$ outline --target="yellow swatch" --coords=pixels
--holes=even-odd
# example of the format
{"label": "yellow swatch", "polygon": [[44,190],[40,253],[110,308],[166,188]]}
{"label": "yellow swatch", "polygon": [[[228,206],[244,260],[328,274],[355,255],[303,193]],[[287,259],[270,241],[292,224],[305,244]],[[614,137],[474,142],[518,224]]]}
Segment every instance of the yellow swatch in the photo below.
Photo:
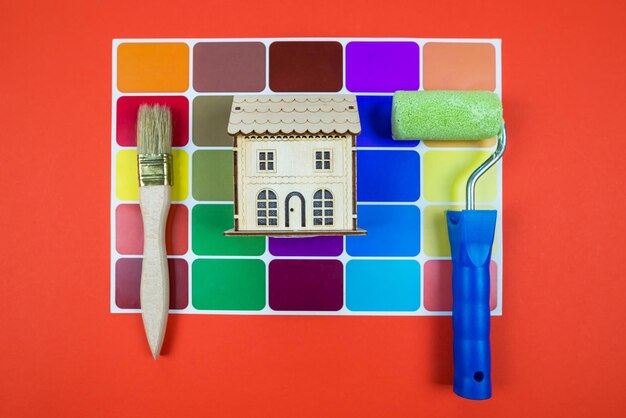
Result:
{"label": "yellow swatch", "polygon": [[[430,202],[465,202],[467,181],[472,172],[490,156],[492,152],[484,151],[427,151],[424,155],[424,198]],[[497,197],[497,184],[496,167],[493,167],[478,180],[475,197],[477,202],[494,202]]]}
{"label": "yellow swatch", "polygon": [[[116,158],[116,196],[119,200],[128,201],[139,201],[139,195],[137,156],[136,148],[132,150],[124,150],[117,153]],[[188,194],[188,154],[182,150],[175,150],[172,152],[173,164],[173,174],[172,201],[181,201],[187,198]]]}
{"label": "yellow swatch", "polygon": [[[424,250],[426,255],[432,257],[451,257],[448,235],[446,212],[449,210],[463,210],[464,206],[430,205],[425,207],[423,212]],[[498,240],[495,238],[493,247],[492,254],[497,254],[498,247],[497,244]],[[478,209],[494,210],[494,207],[479,207]]]}
{"label": "yellow swatch", "polygon": [[496,146],[496,138],[495,137],[482,140],[467,140],[463,141],[455,140],[424,140],[423,142],[427,147],[432,148],[488,148]]}

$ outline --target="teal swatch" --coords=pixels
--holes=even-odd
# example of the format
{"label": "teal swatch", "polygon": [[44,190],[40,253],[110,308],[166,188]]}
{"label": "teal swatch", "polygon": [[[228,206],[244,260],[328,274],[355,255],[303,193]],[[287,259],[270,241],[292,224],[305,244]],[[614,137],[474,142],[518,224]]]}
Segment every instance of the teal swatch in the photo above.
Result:
{"label": "teal swatch", "polygon": [[352,311],[416,311],[420,306],[420,264],[412,260],[353,260],[347,263],[346,272],[346,307]]}

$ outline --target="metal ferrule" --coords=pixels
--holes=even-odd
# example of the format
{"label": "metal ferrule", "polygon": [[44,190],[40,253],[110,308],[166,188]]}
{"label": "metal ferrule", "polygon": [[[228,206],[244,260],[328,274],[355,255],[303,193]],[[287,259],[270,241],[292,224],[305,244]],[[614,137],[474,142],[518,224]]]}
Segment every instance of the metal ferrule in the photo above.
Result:
{"label": "metal ferrule", "polygon": [[138,154],[138,171],[140,187],[148,186],[167,185],[173,185],[173,173],[172,154]]}
{"label": "metal ferrule", "polygon": [[469,178],[466,187],[466,210],[475,210],[475,190],[478,179],[501,158],[506,148],[506,128],[504,122],[497,137],[497,143],[495,152],[472,173]]}

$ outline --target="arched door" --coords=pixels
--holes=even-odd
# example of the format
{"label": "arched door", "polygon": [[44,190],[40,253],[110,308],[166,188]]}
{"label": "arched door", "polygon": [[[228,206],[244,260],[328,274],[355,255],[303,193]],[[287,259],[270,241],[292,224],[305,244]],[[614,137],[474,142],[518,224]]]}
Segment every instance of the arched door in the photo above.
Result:
{"label": "arched door", "polygon": [[286,196],[285,203],[285,227],[295,230],[306,228],[306,208],[304,196],[298,192],[291,192]]}

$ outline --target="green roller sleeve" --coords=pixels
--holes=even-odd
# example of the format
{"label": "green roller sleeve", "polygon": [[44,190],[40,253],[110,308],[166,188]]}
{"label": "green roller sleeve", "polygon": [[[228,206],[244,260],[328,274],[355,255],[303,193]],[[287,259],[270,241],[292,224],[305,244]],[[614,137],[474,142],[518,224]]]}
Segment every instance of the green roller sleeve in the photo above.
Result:
{"label": "green roller sleeve", "polygon": [[392,109],[392,130],[393,138],[397,140],[478,140],[494,137],[498,134],[503,124],[502,109],[501,101],[495,93],[486,91],[399,91],[394,94]]}

